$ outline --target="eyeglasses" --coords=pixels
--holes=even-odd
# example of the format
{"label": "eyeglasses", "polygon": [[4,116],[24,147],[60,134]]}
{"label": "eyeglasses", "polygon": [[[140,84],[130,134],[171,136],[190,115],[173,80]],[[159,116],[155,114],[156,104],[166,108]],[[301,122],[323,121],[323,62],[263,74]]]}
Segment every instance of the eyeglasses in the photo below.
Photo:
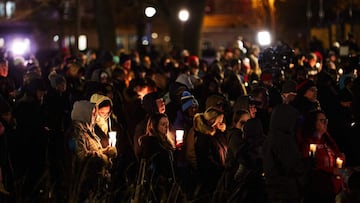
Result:
{"label": "eyeglasses", "polygon": [[324,118],[325,119],[318,119],[321,123],[326,124],[328,123],[328,119]]}

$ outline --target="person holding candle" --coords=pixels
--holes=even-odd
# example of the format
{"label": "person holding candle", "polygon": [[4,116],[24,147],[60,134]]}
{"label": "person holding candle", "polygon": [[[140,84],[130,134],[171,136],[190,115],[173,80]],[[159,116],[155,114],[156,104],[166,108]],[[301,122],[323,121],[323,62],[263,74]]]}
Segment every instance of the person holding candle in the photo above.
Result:
{"label": "person holding candle", "polygon": [[66,152],[68,152],[67,161],[68,186],[72,192],[77,191],[78,186],[80,189],[79,194],[69,193],[70,198],[74,198],[74,202],[94,199],[99,201],[100,196],[104,193],[105,185],[108,178],[108,169],[112,166],[111,159],[117,156],[116,148],[112,147],[102,147],[100,139],[96,134],[94,128],[97,115],[97,109],[95,104],[85,100],[81,100],[74,103],[71,115],[72,123],[67,132],[67,148]]}
{"label": "person holding candle", "polygon": [[170,136],[169,129],[169,120],[167,115],[163,113],[154,113],[149,117],[146,130],[146,134],[139,138],[139,158],[146,160],[147,172],[146,178],[151,187],[152,183],[157,185],[154,187],[156,195],[162,195],[161,190],[163,189],[169,193],[171,187],[171,183],[176,182],[175,177],[175,173],[173,153],[175,148],[175,144],[173,140]]}
{"label": "person holding candle", "polygon": [[95,103],[98,110],[98,114],[96,118],[95,131],[96,134],[100,137],[101,141],[101,143],[104,148],[110,145],[109,140],[109,133],[113,131],[118,131],[122,133],[124,133],[123,129],[120,123],[117,122],[117,119],[113,113],[112,115],[112,110],[113,106],[112,101],[109,97],[99,94],[96,93],[91,96],[90,101],[90,102]]}
{"label": "person holding candle", "polygon": [[182,108],[177,111],[177,115],[174,122],[173,127],[175,129],[180,129],[184,130],[184,138],[186,138],[186,136],[192,127],[193,125],[193,118],[196,113],[198,113],[198,110],[199,104],[197,100],[190,92],[186,91],[185,90],[182,94],[181,99],[181,107]]}
{"label": "person holding candle", "polygon": [[[315,110],[305,115],[303,125],[300,131],[299,141],[302,152],[304,158],[309,156],[309,151],[314,151],[310,154],[315,157],[315,162],[314,166],[308,175],[308,183],[306,190],[304,202],[313,202],[314,198],[321,202],[335,202],[335,197],[341,190],[343,181],[338,168],[342,168],[345,160],[345,155],[340,150],[337,144],[327,130],[328,121],[324,112],[319,110]],[[316,148],[311,149],[315,144]]]}
{"label": "person holding candle", "polygon": [[113,113],[113,105],[112,101],[109,97],[99,94],[95,93],[90,97],[90,102],[95,103],[97,108],[97,115],[94,128],[94,131],[100,139],[101,144],[104,149],[108,147],[113,148],[117,151],[117,156],[112,159],[113,165],[111,169],[112,184],[114,187],[118,187],[126,182],[125,180],[135,176],[135,172],[129,172],[127,167],[136,162],[135,154],[132,147],[131,140],[127,133],[124,129],[122,125],[118,122],[117,118]]}

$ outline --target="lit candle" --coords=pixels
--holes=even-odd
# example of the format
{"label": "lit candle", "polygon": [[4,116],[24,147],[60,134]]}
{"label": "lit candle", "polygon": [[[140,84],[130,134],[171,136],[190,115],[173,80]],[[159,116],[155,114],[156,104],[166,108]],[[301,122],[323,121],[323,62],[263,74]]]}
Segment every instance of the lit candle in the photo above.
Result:
{"label": "lit candle", "polygon": [[114,147],[116,144],[116,138],[117,132],[115,131],[110,131],[109,134],[109,146],[110,146]]}
{"label": "lit candle", "polygon": [[184,143],[183,142],[184,130],[176,130],[176,145]]}
{"label": "lit candle", "polygon": [[336,160],[336,164],[338,168],[342,168],[343,162],[343,160],[341,158],[337,157]]}
{"label": "lit candle", "polygon": [[311,156],[315,156],[316,150],[316,146],[317,148],[316,144],[310,144],[310,148],[309,155]]}

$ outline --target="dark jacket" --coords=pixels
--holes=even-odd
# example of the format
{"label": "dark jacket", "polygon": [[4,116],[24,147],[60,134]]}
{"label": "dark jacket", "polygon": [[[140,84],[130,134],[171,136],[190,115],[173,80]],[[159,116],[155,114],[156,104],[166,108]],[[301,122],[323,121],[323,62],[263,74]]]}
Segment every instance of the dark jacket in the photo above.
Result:
{"label": "dark jacket", "polygon": [[231,135],[228,145],[229,145],[226,159],[225,182],[226,189],[231,195],[228,200],[229,202],[266,202],[266,196],[264,180],[262,175],[263,171],[262,162],[262,147],[264,139],[265,138],[263,133],[261,120],[254,118],[249,120],[248,120],[244,127],[244,132],[239,129],[232,129],[226,134]]}
{"label": "dark jacket", "polygon": [[166,179],[174,179],[173,168],[173,151],[169,143],[158,136],[145,135],[140,138],[140,153],[139,157],[146,159],[148,167],[152,169],[151,172],[155,174],[157,178],[158,177],[162,177]]}
{"label": "dark jacket", "polygon": [[307,113],[311,111],[318,110],[320,109],[320,104],[317,102],[312,102],[305,97],[301,95],[297,95],[293,103],[293,106],[299,111],[301,115],[305,115]]}
{"label": "dark jacket", "polygon": [[201,114],[196,114],[194,118],[194,126],[195,148],[196,159],[197,173],[198,171],[200,181],[207,191],[211,193],[215,188],[224,170],[225,166],[225,156],[227,148],[224,134],[220,132],[215,130],[205,122],[205,120]]}
{"label": "dark jacket", "polygon": [[270,120],[270,126],[269,133],[265,141],[263,151],[264,158],[263,159],[263,164],[266,180],[266,187],[269,199],[273,200],[298,201],[301,197],[302,184],[305,173],[305,167],[301,155],[301,153],[296,142],[295,129],[299,114],[291,105],[281,104],[274,108]]}

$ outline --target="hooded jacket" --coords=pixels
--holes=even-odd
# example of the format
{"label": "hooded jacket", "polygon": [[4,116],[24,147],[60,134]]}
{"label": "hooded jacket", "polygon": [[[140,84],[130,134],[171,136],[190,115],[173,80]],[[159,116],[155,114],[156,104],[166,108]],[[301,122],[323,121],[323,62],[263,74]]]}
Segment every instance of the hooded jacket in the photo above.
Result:
{"label": "hooded jacket", "polygon": [[102,147],[100,142],[100,138],[94,133],[94,126],[92,122],[92,112],[96,105],[88,101],[82,100],[83,101],[78,101],[74,103],[73,109],[71,113],[71,118],[73,122],[70,134],[75,143],[75,153],[76,157],[79,161],[83,161],[87,160],[95,164],[97,169],[99,170],[103,167],[105,162],[107,162],[107,157],[102,151]]}
{"label": "hooded jacket", "polygon": [[[104,139],[106,140],[108,137],[108,132],[112,131],[111,120],[111,119],[113,116],[113,114],[110,114],[110,116],[104,117],[98,116],[96,120],[96,126],[95,130],[97,135],[101,138],[102,144],[104,144]],[[113,105],[112,102],[112,101],[109,97],[99,94],[93,94],[90,99],[90,102],[95,103],[98,108],[101,103],[105,101],[109,101],[110,103],[111,109]],[[97,129],[101,129],[102,133],[99,133]],[[106,142],[106,146],[109,144],[107,140]]]}
{"label": "hooded jacket", "polygon": [[270,120],[270,127],[268,136],[266,137],[263,149],[263,166],[265,171],[267,191],[270,199],[281,200],[290,200],[299,199],[301,195],[300,191],[302,188],[301,183],[306,171],[296,140],[295,131],[299,114],[291,105],[283,104],[279,104],[273,111]]}
{"label": "hooded jacket", "polygon": [[193,124],[195,144],[194,147],[196,158],[196,162],[197,170],[199,174],[200,180],[205,188],[208,192],[212,192],[215,188],[225,167],[225,156],[227,148],[226,143],[225,135],[221,132],[212,127],[207,122],[212,119],[212,115],[208,115],[200,113],[194,116],[194,126]]}

